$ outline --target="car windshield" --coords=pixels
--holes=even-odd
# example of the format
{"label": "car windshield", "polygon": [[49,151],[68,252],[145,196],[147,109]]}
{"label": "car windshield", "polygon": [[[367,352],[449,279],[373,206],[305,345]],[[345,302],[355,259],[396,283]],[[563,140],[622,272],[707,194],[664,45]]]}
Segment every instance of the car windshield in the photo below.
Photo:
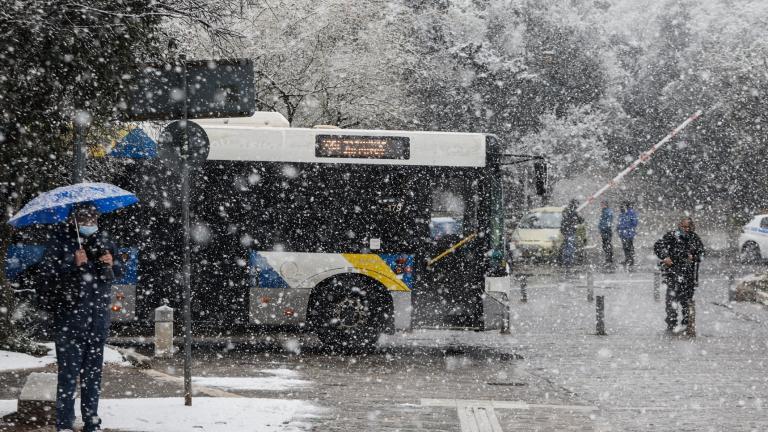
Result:
{"label": "car windshield", "polygon": [[535,213],[530,213],[523,217],[518,226],[518,228],[525,229],[559,229],[561,224],[562,213],[558,212],[533,212]]}

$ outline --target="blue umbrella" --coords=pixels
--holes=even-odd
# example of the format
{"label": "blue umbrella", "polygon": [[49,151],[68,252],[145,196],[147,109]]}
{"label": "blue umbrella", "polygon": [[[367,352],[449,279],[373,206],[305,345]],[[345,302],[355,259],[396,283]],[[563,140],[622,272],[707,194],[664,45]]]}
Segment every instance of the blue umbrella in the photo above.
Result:
{"label": "blue umbrella", "polygon": [[43,193],[29,202],[7,222],[12,226],[18,228],[36,224],[52,224],[66,221],[75,205],[83,203],[89,203],[95,206],[100,213],[108,213],[118,209],[138,202],[138,198],[132,193],[113,185],[105,183],[93,183],[86,182],[62,187]]}

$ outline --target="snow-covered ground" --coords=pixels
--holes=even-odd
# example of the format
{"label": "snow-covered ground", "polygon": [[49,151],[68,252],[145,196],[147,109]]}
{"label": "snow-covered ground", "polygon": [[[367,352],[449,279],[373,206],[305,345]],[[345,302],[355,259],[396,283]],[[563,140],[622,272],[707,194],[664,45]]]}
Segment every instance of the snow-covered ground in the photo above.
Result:
{"label": "snow-covered ground", "polygon": [[[102,399],[100,403],[100,413],[105,428],[138,432],[239,431],[297,431],[307,429],[309,425],[307,420],[320,413],[321,409],[306,401],[296,400],[239,398],[219,398],[195,397],[191,407],[185,406],[183,398],[169,398]],[[0,416],[16,411],[16,400],[0,400]]]}
{"label": "snow-covered ground", "polygon": [[308,386],[312,382],[296,378],[299,376],[297,372],[289,369],[264,369],[259,372],[273,376],[266,376],[254,377],[250,376],[228,377],[206,376],[208,377],[193,377],[193,383],[208,387],[222,388],[228,390],[258,390],[277,391],[286,390]]}
{"label": "snow-covered ground", "polygon": [[[55,352],[53,343],[42,344],[50,349],[46,355],[42,357],[37,357],[26,354],[16,352],[0,350],[0,372],[4,371],[13,370],[41,368],[51,364],[56,364]],[[113,363],[128,366],[129,364],[119,352],[107,347],[104,354],[104,363]]]}

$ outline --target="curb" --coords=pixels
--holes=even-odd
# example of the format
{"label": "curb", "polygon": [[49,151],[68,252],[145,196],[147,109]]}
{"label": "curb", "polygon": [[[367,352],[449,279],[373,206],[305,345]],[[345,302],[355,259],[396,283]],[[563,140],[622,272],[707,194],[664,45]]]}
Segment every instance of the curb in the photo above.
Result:
{"label": "curb", "polygon": [[151,358],[138,353],[134,349],[130,348],[125,348],[119,347],[112,345],[107,345],[112,349],[117,351],[130,363],[135,367],[142,369],[151,369],[152,365]]}

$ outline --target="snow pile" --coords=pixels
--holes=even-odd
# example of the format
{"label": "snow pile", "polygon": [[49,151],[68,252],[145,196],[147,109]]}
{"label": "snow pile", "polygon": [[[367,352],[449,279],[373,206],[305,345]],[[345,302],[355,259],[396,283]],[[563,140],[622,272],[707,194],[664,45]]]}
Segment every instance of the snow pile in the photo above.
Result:
{"label": "snow pile", "polygon": [[[214,398],[200,397],[194,398],[191,407],[185,406],[183,398],[171,398],[101,399],[99,411],[104,427],[114,430],[128,430],[136,432],[143,432],[236,431],[294,431],[305,430],[309,428],[308,420],[320,413],[321,409],[305,401],[294,400],[235,398]],[[16,400],[1,400],[0,405],[0,416],[16,410]]]}
{"label": "snow pile", "polygon": [[43,357],[36,357],[26,354],[16,352],[0,350],[0,372],[4,371],[20,369],[28,369],[41,368],[53,363],[55,363],[55,357],[50,355],[50,354]]}
{"label": "snow pile", "polygon": [[[55,351],[53,342],[42,344],[49,348],[47,355],[40,357],[36,357],[26,354],[10,351],[0,350],[0,372],[11,370],[30,369],[42,368],[56,363]],[[120,353],[107,347],[104,353],[104,362],[117,364],[121,366],[129,366],[130,364],[123,357]]]}

